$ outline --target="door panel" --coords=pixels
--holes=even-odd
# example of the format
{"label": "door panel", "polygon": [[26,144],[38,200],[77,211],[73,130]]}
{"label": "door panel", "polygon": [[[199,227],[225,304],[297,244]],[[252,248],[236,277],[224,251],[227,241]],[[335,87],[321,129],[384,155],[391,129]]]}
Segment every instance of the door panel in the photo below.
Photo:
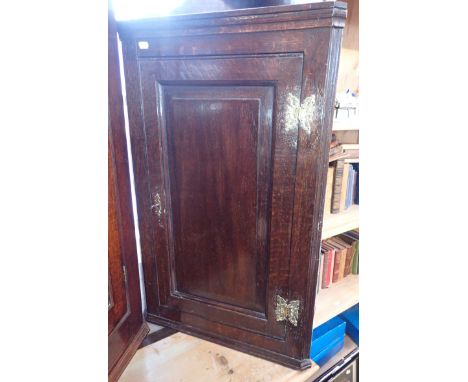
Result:
{"label": "door panel", "polygon": [[139,281],[138,266],[130,189],[130,183],[121,88],[115,22],[110,11],[109,13],[108,76],[108,284],[108,366],[109,380],[114,382],[118,378],[138,347],[149,329],[143,319]]}
{"label": "door panel", "polygon": [[272,117],[274,112],[286,118],[289,112],[287,99],[300,97],[302,54],[264,55],[260,57],[226,57],[191,59],[145,60],[141,62],[144,123],[147,129],[147,155],[151,194],[152,226],[158,265],[157,278],[159,294],[158,310],[166,317],[186,317],[187,324],[196,316],[251,331],[263,336],[285,339],[285,327],[274,319],[276,295],[288,289],[288,273],[283,271],[289,264],[289,234],[291,228],[295,161],[297,146],[297,123],[284,124]]}
{"label": "door panel", "polygon": [[113,162],[111,158],[110,146],[108,156],[108,266],[109,278],[108,277],[109,286],[108,332],[109,334],[130,314],[130,308],[127,294],[128,286],[126,282],[124,260],[122,256],[121,243],[119,238],[120,232],[118,217],[119,213],[117,203],[118,202],[115,177],[115,170],[112,166]]}
{"label": "door panel", "polygon": [[[188,297],[192,295],[200,297],[211,303],[222,302],[241,308],[265,314],[266,259],[266,229],[270,171],[273,87],[249,87],[203,86],[181,87],[173,86],[165,92],[164,108],[167,114],[168,151],[175,266],[175,289]],[[226,119],[232,122],[226,124]]]}

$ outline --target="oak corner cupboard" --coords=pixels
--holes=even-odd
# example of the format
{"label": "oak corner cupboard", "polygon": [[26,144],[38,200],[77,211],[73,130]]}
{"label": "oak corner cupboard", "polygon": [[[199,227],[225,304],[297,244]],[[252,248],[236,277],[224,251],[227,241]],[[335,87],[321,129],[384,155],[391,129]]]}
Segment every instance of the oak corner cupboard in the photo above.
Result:
{"label": "oak corner cupboard", "polygon": [[347,4],[340,2],[322,2],[309,4],[272,6],[207,13],[190,14],[118,23],[123,50],[130,132],[147,305],[147,321],[166,326],[298,369],[310,368],[309,354],[314,312],[316,279],[321,233],[324,193],[339,54]]}

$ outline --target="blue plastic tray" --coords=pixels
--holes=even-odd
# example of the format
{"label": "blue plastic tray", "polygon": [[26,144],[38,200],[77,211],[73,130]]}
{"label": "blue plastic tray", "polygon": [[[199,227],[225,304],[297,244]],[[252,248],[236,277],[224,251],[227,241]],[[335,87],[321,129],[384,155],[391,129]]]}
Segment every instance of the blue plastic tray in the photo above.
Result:
{"label": "blue plastic tray", "polygon": [[359,303],[339,315],[339,317],[346,321],[346,332],[357,345],[359,345]]}
{"label": "blue plastic tray", "polygon": [[319,353],[313,357],[311,357],[315,363],[319,365],[321,367],[329,360],[339,351],[343,348],[344,344],[344,337],[340,338],[337,338],[324,349]]}
{"label": "blue plastic tray", "polygon": [[334,317],[313,330],[312,337],[311,347],[310,352],[310,356],[312,359],[330,345],[330,344],[338,339],[343,339],[345,335],[346,323],[342,318],[338,317]]}

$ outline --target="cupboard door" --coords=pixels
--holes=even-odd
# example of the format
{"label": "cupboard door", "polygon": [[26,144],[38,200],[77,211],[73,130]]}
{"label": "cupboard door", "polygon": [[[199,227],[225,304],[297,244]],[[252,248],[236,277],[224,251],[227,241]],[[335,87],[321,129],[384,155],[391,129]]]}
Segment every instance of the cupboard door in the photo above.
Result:
{"label": "cupboard door", "polygon": [[287,353],[286,339],[287,325],[298,325],[293,321],[278,321],[275,312],[279,296],[289,303],[289,271],[298,129],[294,106],[300,98],[303,61],[303,55],[294,53],[285,55],[227,56],[214,58],[144,59],[140,61],[142,110],[146,139],[136,150],[144,150],[147,158],[148,209],[140,213],[147,216],[155,259],[155,267],[146,271],[148,317],[158,323],[180,328],[177,324],[182,323],[185,329],[227,337],[276,352]]}
{"label": "cupboard door", "polygon": [[108,188],[108,364],[109,380],[116,380],[130,360],[148,330],[147,326],[143,319],[142,312],[136,247],[130,189],[129,171],[125,138],[125,132],[117,50],[117,36],[113,19],[110,13],[109,18],[108,90]]}

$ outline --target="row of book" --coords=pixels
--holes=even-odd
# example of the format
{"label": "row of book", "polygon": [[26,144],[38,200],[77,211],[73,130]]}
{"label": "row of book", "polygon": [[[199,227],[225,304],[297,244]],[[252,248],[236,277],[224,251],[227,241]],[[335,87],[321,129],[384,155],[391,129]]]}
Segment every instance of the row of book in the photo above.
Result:
{"label": "row of book", "polygon": [[345,163],[344,160],[336,160],[333,165],[328,168],[326,189],[324,211],[325,214],[336,213],[342,212],[354,204],[359,204],[359,163]]}
{"label": "row of book", "polygon": [[334,283],[336,283],[351,274],[359,274],[359,230],[356,229],[322,241],[318,272],[317,294],[322,289],[330,287]]}

